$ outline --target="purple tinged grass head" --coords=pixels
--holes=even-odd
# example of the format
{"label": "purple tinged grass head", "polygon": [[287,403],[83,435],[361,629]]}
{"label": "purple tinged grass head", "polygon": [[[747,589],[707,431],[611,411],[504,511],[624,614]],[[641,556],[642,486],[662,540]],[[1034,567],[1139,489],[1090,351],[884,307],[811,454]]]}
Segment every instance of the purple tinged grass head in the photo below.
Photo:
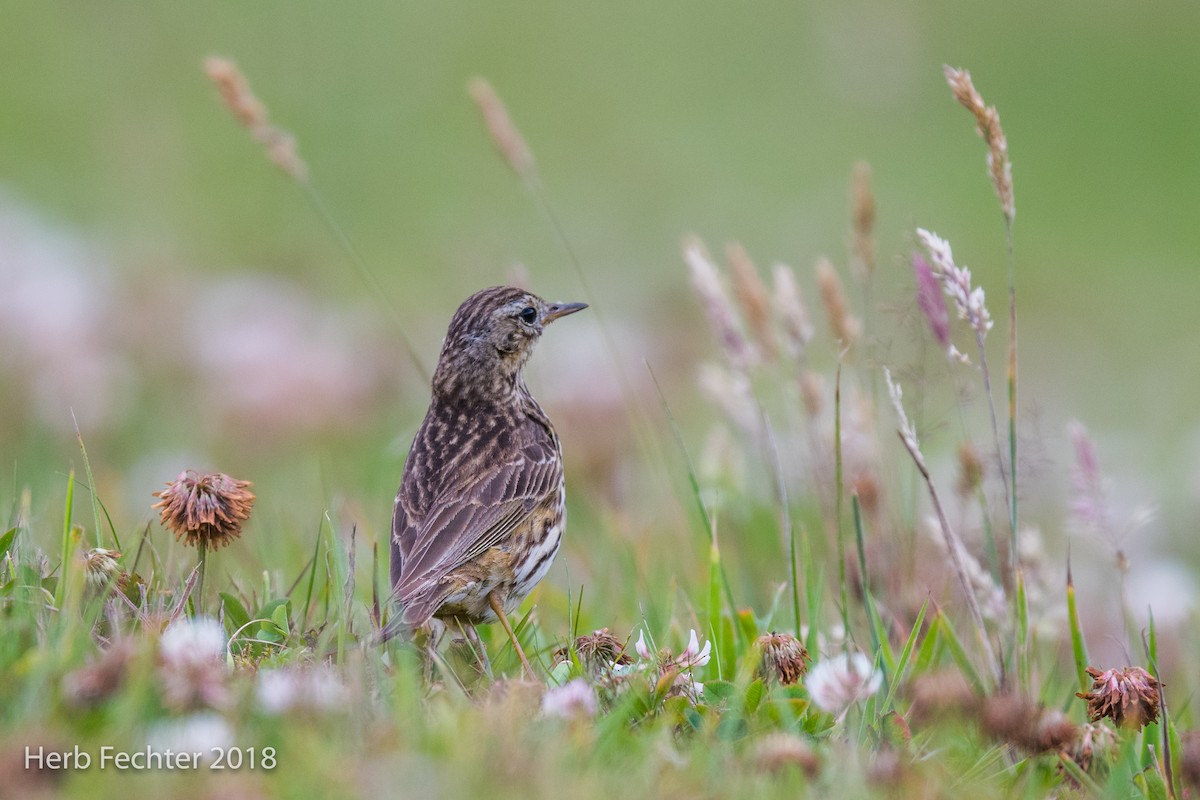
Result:
{"label": "purple tinged grass head", "polygon": [[954,305],[959,318],[967,321],[981,341],[994,324],[986,307],[984,289],[972,286],[970,269],[955,265],[949,243],[932,232],[918,228],[917,237],[929,254],[933,271],[944,291]]}
{"label": "purple tinged grass head", "polygon": [[917,286],[917,305],[929,324],[931,332],[941,348],[948,352],[951,346],[949,314],[940,284],[928,262],[920,252],[914,251],[912,255],[912,264]]}
{"label": "purple tinged grass head", "polygon": [[1073,421],[1067,426],[1075,454],[1075,467],[1073,475],[1073,496],[1070,508],[1074,521],[1081,529],[1107,536],[1112,535],[1112,526],[1106,498],[1106,483],[1100,468],[1094,443],[1084,425],[1077,421]]}

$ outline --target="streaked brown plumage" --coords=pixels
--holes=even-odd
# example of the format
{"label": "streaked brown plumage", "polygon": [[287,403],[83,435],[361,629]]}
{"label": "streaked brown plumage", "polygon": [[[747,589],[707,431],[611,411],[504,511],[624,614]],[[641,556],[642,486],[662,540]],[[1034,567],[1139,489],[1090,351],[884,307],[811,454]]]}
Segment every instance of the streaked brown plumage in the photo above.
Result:
{"label": "streaked brown plumage", "polygon": [[522,371],[546,323],[587,307],[583,304],[553,304],[516,287],[493,287],[473,294],[457,310],[449,326],[434,375],[429,409],[409,452],[394,509],[390,576],[404,625],[416,627],[435,617],[473,625],[497,620],[497,611],[512,613],[545,574],[558,550],[565,521],[564,490],[561,447],[552,425],[524,383]]}

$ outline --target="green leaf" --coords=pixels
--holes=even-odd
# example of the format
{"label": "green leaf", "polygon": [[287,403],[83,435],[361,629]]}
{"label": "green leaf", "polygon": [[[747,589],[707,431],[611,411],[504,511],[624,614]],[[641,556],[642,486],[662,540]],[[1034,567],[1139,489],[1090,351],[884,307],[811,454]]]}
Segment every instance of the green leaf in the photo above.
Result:
{"label": "green leaf", "polygon": [[749,726],[746,720],[737,715],[730,715],[722,717],[716,728],[716,734],[717,738],[727,741],[735,741],[745,737],[749,732]]}
{"label": "green leaf", "polygon": [[274,623],[280,630],[286,634],[290,632],[290,627],[288,617],[288,608],[286,603],[276,607],[271,618]]}
{"label": "green leaf", "polygon": [[219,595],[228,632],[231,634],[246,625],[250,620],[250,615],[238,598],[231,594],[222,592]]}
{"label": "green leaf", "polygon": [[11,549],[15,539],[17,528],[13,527],[0,536],[0,561],[6,556]]}
{"label": "green leaf", "polygon": [[747,687],[744,697],[744,705],[747,716],[751,716],[755,714],[765,694],[766,688],[763,680],[760,678],[753,680]]}
{"label": "green leaf", "polygon": [[732,682],[720,680],[711,680],[704,683],[704,692],[705,700],[711,705],[718,705],[728,700],[734,696],[736,690],[735,686]]}

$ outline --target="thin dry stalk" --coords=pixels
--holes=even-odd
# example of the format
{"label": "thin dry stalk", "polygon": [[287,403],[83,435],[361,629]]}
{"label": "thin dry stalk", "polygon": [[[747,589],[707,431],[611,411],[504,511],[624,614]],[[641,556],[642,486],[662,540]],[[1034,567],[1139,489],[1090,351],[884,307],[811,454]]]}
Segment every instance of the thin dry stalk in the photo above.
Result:
{"label": "thin dry stalk", "polygon": [[535,161],[532,152],[509,114],[505,105],[489,82],[480,76],[471,80],[468,86],[469,93],[479,110],[495,147],[517,176],[525,181],[536,181],[537,177]]}
{"label": "thin dry stalk", "polygon": [[963,546],[953,530],[946,515],[919,446],[916,433],[903,408],[901,388],[893,381],[889,370],[885,367],[884,372],[891,399],[899,420],[898,436],[913,460],[927,487],[952,563],[966,599],[986,659],[993,672],[994,677],[999,681],[1000,665],[996,659],[972,582],[961,556]]}
{"label": "thin dry stalk", "polygon": [[978,133],[985,141],[989,150],[987,160],[990,177],[998,197],[1007,224],[1011,226],[1015,213],[1012,178],[1006,137],[1001,127],[998,112],[994,106],[987,106],[974,86],[969,72],[945,65],[943,69],[945,77],[955,97],[975,117]]}
{"label": "thin dry stalk", "polygon": [[744,312],[748,326],[766,356],[773,358],[778,351],[778,340],[772,323],[769,293],[754,264],[744,247],[737,243],[731,243],[726,250],[732,271],[734,292]]}
{"label": "thin dry stalk", "polygon": [[270,160],[299,183],[308,182],[308,167],[299,156],[296,140],[291,134],[270,123],[266,106],[254,95],[246,78],[232,59],[210,55],[204,62],[205,71],[220,93],[225,104],[238,122],[249,131],[254,140],[262,144]]}
{"label": "thin dry stalk", "polygon": [[861,331],[861,324],[849,311],[842,282],[829,259],[821,258],[816,265],[817,281],[835,339],[847,348],[853,345]]}

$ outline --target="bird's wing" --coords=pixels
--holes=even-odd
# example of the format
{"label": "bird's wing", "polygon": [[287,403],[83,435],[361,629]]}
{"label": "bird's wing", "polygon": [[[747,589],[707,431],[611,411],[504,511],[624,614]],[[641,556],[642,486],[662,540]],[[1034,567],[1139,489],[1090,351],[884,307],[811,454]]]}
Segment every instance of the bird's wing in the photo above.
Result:
{"label": "bird's wing", "polygon": [[403,603],[422,586],[438,581],[447,574],[493,547],[524,522],[547,497],[558,492],[562,474],[561,462],[553,438],[543,435],[526,442],[521,450],[443,487],[419,524],[411,524],[412,516],[405,515],[407,530],[395,532],[403,557],[395,587],[397,597]]}

